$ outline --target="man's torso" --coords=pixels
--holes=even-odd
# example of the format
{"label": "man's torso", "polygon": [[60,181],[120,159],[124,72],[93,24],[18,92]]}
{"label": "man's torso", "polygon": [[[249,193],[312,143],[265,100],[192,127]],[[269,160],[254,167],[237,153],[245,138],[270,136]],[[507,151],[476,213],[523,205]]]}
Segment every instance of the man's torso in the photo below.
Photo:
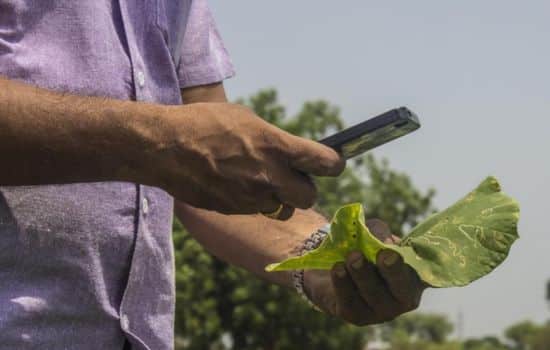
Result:
{"label": "man's torso", "polygon": [[[0,349],[121,349],[125,338],[131,341],[134,349],[171,349],[173,340],[174,286],[172,246],[171,242],[172,198],[160,189],[128,183],[111,182],[27,187],[0,187],[0,338]],[[181,104],[180,89],[185,78],[180,75],[181,44],[191,8],[200,18],[202,1],[180,0],[104,0],[84,1],[62,0],[0,0],[0,75],[59,92],[171,104]],[[210,40],[200,36],[188,40]]]}

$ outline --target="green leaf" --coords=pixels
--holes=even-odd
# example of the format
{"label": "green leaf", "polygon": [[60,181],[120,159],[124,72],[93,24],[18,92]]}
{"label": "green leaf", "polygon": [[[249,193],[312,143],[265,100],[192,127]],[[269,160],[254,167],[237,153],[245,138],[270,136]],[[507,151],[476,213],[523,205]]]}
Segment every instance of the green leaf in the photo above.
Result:
{"label": "green leaf", "polygon": [[476,189],[447,209],[432,216],[417,226],[397,245],[384,244],[373,235],[365,225],[363,207],[359,203],[342,206],[336,213],[331,224],[331,232],[318,248],[301,256],[290,258],[282,262],[267,266],[266,271],[275,271],[305,269],[316,269],[329,270],[336,262],[345,261],[346,256],[353,250],[360,250],[370,262],[376,263],[377,254],[384,249],[390,249],[400,254],[406,263],[412,267],[423,281],[434,287],[464,286],[492,271],[506,258],[513,242],[518,238],[517,227],[519,216],[519,206],[516,201],[501,192],[499,182],[493,177],[488,177]]}

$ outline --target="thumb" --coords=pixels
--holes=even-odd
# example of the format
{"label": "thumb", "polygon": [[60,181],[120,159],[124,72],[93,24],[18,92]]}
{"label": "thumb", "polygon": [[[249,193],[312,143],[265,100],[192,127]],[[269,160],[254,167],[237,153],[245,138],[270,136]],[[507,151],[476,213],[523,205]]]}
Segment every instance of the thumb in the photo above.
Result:
{"label": "thumb", "polygon": [[337,176],[341,174],[345,167],[345,159],[334,150],[318,142],[291,135],[290,160],[290,166],[299,171],[317,176]]}

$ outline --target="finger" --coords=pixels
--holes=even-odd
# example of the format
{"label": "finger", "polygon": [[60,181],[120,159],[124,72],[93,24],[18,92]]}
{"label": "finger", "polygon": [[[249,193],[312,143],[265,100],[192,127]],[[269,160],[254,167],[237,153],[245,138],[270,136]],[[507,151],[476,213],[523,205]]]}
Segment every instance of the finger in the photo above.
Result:
{"label": "finger", "polygon": [[278,208],[274,214],[270,213],[263,213],[261,214],[270,219],[277,220],[285,221],[289,219],[294,214],[295,208],[287,205],[282,204],[282,207]]}
{"label": "finger", "polygon": [[346,270],[344,263],[336,263],[332,269],[331,274],[332,281],[337,299],[333,309],[334,314],[350,322],[361,325],[366,324],[368,319],[372,312],[357,292],[356,287]]}
{"label": "finger", "polygon": [[283,205],[283,210],[282,208],[281,212],[277,218],[278,220],[285,221],[291,218],[293,215],[295,211],[295,208],[291,206],[285,205]]}
{"label": "finger", "polygon": [[403,312],[412,310],[418,307],[422,293],[425,287],[421,282],[414,270],[404,263],[403,258],[398,254],[390,250],[384,250],[378,253],[377,260],[377,264],[380,274],[388,286],[393,296],[400,304]]}
{"label": "finger", "polygon": [[387,223],[379,219],[373,218],[372,219],[368,219],[365,223],[371,233],[377,238],[381,241],[385,243],[393,243],[391,231]]}
{"label": "finger", "polygon": [[375,313],[380,321],[386,321],[394,318],[398,313],[399,305],[389,290],[384,280],[379,274],[375,265],[366,260],[362,253],[358,252],[352,252],[346,261],[347,269],[361,296],[366,303]]}
{"label": "finger", "polygon": [[297,170],[310,174],[318,176],[337,176],[341,174],[345,167],[345,159],[334,150],[320,143],[310,140],[291,135],[290,139],[292,143],[289,147],[290,165]]}
{"label": "finger", "polygon": [[289,206],[297,208],[306,209],[310,208],[315,202],[317,194],[317,190],[313,180],[308,174],[301,173],[290,167],[286,160],[281,159],[279,165],[271,168],[259,174],[266,184],[266,190],[273,192],[269,195],[278,199]]}
{"label": "finger", "polygon": [[396,245],[400,243],[401,241],[401,239],[399,237],[392,234],[389,238],[390,243],[392,244],[396,244]]}
{"label": "finger", "polygon": [[277,215],[280,215],[282,202],[275,197],[276,196],[272,196],[266,198],[256,205],[256,213],[258,212],[263,214],[265,215],[269,215],[278,212],[280,213]]}
{"label": "finger", "polygon": [[186,196],[182,197],[177,197],[178,199],[190,204],[194,207],[218,212],[226,215],[237,214],[252,214],[257,212],[257,210],[251,206],[239,205],[233,201],[228,201],[223,197],[217,196],[207,191],[201,186],[189,186],[187,189],[188,192]]}
{"label": "finger", "polygon": [[295,170],[290,169],[287,174],[282,176],[281,183],[277,192],[277,196],[282,202],[294,207],[303,209],[307,209],[313,206],[317,197],[317,189],[313,181],[309,175],[296,172]]}

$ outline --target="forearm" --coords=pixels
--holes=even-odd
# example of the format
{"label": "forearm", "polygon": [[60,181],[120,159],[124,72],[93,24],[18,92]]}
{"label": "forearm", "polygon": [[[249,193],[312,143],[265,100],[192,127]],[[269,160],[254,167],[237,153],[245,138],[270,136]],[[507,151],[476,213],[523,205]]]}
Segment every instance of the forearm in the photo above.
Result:
{"label": "forearm", "polygon": [[148,117],[157,113],[160,106],[129,101],[59,94],[0,77],[0,158],[2,162],[2,169],[0,173],[0,185],[29,185],[116,180],[129,181],[138,180],[138,176],[134,177],[138,159],[137,150],[144,150],[151,146],[143,143],[151,139],[147,125],[156,122]]}
{"label": "forearm", "polygon": [[286,286],[291,286],[291,278],[289,272],[265,272],[264,267],[271,263],[280,261],[297,253],[296,248],[300,246],[305,239],[327,222],[324,217],[312,210],[296,210],[294,215],[287,221],[272,220],[261,215],[224,215],[191,207],[181,202],[176,202],[175,213],[194,238],[205,247],[205,249],[225,262],[242,267],[266,280]]}
{"label": "forearm", "polygon": [[[175,202],[175,214],[185,226],[193,237],[198,241],[211,253],[228,263],[242,267],[267,280],[283,285],[290,286],[291,282],[290,274],[286,272],[268,273],[263,269],[267,264],[279,261],[297,253],[295,249],[311,234],[326,223],[325,219],[319,214],[311,210],[296,210],[294,215],[287,221],[272,220],[261,215],[233,215],[229,216],[192,207],[180,201]],[[182,99],[185,103],[208,102],[226,102],[227,100],[223,84],[219,83],[182,90]]]}
{"label": "forearm", "polygon": [[219,102],[224,103],[228,101],[223,84],[222,82],[192,87],[181,90],[181,95],[183,103],[187,104],[205,102]]}

